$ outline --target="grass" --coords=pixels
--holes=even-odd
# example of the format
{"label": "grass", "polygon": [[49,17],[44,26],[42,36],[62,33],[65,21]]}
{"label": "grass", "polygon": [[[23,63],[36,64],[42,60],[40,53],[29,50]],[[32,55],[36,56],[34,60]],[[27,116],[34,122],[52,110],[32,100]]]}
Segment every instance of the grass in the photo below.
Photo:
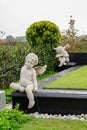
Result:
{"label": "grass", "polygon": [[64,119],[60,119],[48,118],[49,119],[45,118],[44,119],[42,118],[31,118],[33,119],[29,121],[24,124],[23,124],[19,130],[87,130],[87,121],[73,120]]}
{"label": "grass", "polygon": [[78,89],[82,90],[86,90],[87,88],[87,65],[85,65],[76,70],[67,74],[64,76],[56,80],[55,80],[44,86],[43,87],[43,88],[47,88],[54,89],[52,88],[61,89],[77,89],[78,91]]}

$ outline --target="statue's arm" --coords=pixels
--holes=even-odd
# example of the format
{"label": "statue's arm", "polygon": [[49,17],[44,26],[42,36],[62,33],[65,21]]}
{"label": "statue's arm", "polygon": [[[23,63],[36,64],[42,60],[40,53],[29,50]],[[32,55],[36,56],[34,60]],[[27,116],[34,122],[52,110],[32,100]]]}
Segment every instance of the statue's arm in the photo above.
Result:
{"label": "statue's arm", "polygon": [[34,69],[33,72],[32,77],[34,90],[37,91],[38,89],[38,85],[37,81],[36,72]]}
{"label": "statue's arm", "polygon": [[63,52],[62,54],[56,54],[56,58],[58,58],[64,56]]}
{"label": "statue's arm", "polygon": [[70,47],[70,46],[71,45],[67,44],[63,47],[65,51],[66,50]]}

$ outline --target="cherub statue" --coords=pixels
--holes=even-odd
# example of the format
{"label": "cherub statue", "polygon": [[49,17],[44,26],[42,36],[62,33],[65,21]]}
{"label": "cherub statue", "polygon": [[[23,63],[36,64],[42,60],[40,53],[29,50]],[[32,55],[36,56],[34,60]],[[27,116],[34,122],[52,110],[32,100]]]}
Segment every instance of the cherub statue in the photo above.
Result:
{"label": "cherub statue", "polygon": [[37,92],[38,90],[38,85],[36,76],[39,75],[43,74],[46,70],[47,66],[48,65],[42,66],[36,66],[34,69],[34,66],[38,64],[38,57],[37,55],[33,53],[29,53],[26,57],[25,59],[25,63],[21,70],[20,74],[20,78],[18,83],[12,83],[11,82],[10,87],[21,92],[24,92],[25,91],[29,100],[28,108],[32,108],[34,105],[35,104],[33,92]]}
{"label": "cherub statue", "polygon": [[58,66],[61,67],[62,65],[66,65],[70,60],[69,59],[69,55],[66,50],[67,49],[71,46],[68,44],[67,43],[64,47],[60,46],[56,47],[58,48],[54,48],[56,51],[56,58],[58,58],[60,63]]}

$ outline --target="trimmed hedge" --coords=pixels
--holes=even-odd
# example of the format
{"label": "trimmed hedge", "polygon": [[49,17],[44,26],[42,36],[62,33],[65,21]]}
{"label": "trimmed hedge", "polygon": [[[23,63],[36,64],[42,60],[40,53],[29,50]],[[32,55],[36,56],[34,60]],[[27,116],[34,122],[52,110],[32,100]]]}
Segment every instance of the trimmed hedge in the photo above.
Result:
{"label": "trimmed hedge", "polygon": [[19,80],[20,70],[23,65],[25,61],[25,57],[29,52],[29,44],[25,43],[24,44],[22,43],[16,43],[16,45],[6,44],[8,45],[0,45],[0,86],[1,90],[3,88],[8,88],[10,83],[14,81],[14,82],[18,80]]}

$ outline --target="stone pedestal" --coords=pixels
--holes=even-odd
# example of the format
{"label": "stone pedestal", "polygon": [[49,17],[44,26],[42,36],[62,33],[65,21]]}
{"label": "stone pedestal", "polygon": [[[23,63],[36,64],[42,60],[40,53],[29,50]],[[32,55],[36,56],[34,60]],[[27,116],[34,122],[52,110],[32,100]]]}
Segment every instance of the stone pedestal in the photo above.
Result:
{"label": "stone pedestal", "polygon": [[5,91],[0,91],[0,111],[4,109],[5,109],[6,105],[6,100]]}

